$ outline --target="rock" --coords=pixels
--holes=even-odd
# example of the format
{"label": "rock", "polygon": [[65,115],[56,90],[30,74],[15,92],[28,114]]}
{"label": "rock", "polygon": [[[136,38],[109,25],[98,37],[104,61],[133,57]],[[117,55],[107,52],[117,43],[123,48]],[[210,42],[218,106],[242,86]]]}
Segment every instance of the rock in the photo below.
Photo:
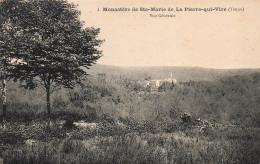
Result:
{"label": "rock", "polygon": [[81,122],[74,122],[73,124],[78,127],[85,128],[95,129],[97,126],[97,124],[95,123],[87,123],[83,121],[79,121]]}

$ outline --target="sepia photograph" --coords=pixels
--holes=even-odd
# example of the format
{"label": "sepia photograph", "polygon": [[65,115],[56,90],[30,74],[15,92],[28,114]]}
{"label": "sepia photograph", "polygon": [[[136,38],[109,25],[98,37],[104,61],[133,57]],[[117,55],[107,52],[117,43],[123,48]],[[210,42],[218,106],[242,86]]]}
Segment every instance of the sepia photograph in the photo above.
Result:
{"label": "sepia photograph", "polygon": [[260,5],[260,0],[148,0],[0,0],[0,143],[0,164],[260,164]]}

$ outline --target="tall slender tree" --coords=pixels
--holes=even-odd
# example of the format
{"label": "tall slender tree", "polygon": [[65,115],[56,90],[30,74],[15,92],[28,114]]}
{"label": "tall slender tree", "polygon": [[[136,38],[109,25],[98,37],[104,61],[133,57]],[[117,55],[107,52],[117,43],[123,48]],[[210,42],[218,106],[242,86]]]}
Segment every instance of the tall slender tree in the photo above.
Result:
{"label": "tall slender tree", "polygon": [[[1,55],[9,60],[5,63],[9,73],[8,77],[21,82],[25,87],[34,88],[38,86],[43,88],[46,92],[46,102],[48,118],[51,119],[50,95],[55,86],[73,87],[77,83],[79,83],[82,76],[86,75],[84,68],[88,69],[102,56],[100,51],[98,49],[103,41],[97,38],[100,31],[100,28],[83,28],[83,22],[79,20],[80,12],[75,5],[63,0],[31,0],[27,1],[23,0],[16,0],[15,3],[10,4],[9,0],[4,0],[1,6],[6,6],[5,10],[9,12],[9,14],[2,16],[5,20],[1,20],[2,26],[1,24],[0,51]],[[6,45],[12,44],[11,48]],[[11,14],[15,17],[10,18]]]}
{"label": "tall slender tree", "polygon": [[6,94],[6,84],[7,66],[9,62],[10,64],[10,60],[9,55],[15,52],[14,48],[16,44],[15,39],[18,34],[17,31],[18,33],[17,27],[13,26],[11,22],[17,22],[17,13],[13,12],[13,11],[17,5],[19,1],[11,0],[13,1],[1,1],[0,4],[0,63],[1,67],[0,74],[1,85],[2,101],[2,112],[1,110],[2,115],[0,117],[1,118],[0,122],[2,123],[3,127],[5,127],[6,107],[6,100],[7,102]]}

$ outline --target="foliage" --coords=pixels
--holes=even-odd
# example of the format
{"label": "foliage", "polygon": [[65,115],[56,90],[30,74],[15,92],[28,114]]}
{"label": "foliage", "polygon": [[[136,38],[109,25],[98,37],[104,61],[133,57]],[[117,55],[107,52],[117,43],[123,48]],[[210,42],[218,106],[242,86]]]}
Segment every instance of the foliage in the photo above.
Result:
{"label": "foliage", "polygon": [[[13,127],[8,126],[10,136],[17,138],[18,143],[9,142],[5,133],[0,133],[2,140],[8,143],[1,146],[6,161],[12,162],[18,159],[23,162],[34,161],[60,161],[64,163],[76,162],[97,163],[118,163],[127,162],[138,163],[138,161],[150,163],[172,163],[224,163],[257,163],[259,159],[259,116],[259,99],[258,88],[260,80],[259,72],[243,76],[232,76],[209,82],[196,82],[192,81],[178,84],[171,90],[160,92],[147,92],[141,93],[125,86],[132,80],[122,76],[113,76],[107,75],[100,80],[99,75],[88,76],[80,85],[76,85],[73,89],[63,88],[54,94],[53,124],[49,131],[43,119],[44,101],[42,101],[42,90],[38,89],[33,91],[22,88],[17,88],[17,84],[10,82],[8,90],[11,98],[7,105],[11,108],[8,121],[12,121]],[[97,123],[97,128],[62,128],[59,123],[60,120],[71,119],[70,124],[74,121],[83,120]],[[216,121],[217,127],[213,128],[207,127],[201,129],[195,125],[197,117],[210,122]],[[180,117],[184,113],[191,114],[191,122],[183,123]],[[34,148],[22,144],[28,139],[38,140]],[[27,123],[22,120],[33,118]],[[21,122],[17,123],[20,117],[22,118]],[[40,123],[35,122],[37,119]]]}
{"label": "foliage", "polygon": [[[128,82],[121,77],[113,77],[107,76],[104,81],[100,81],[94,76],[90,76],[82,82],[82,85],[77,85],[72,89],[60,88],[62,89],[52,95],[54,98],[52,102],[54,108],[52,112],[53,119],[64,119],[68,117],[72,117],[76,120],[83,119],[87,121],[94,121],[102,120],[102,116],[106,115],[110,117],[114,120],[118,120],[120,117],[126,120],[142,123],[146,122],[150,123],[155,121],[160,122],[181,122],[180,115],[186,112],[191,115],[193,121],[198,118],[205,119],[211,122],[215,121],[218,123],[230,125],[238,125],[259,127],[259,96],[257,87],[259,84],[259,73],[255,73],[247,76],[226,77],[214,82],[193,82],[181,83],[175,86],[173,90],[155,93],[145,92],[139,95],[139,91],[135,91],[131,88],[125,87]],[[7,120],[24,120],[43,119],[47,117],[44,111],[45,106],[42,95],[43,91],[39,89],[33,91],[17,88],[17,84],[9,82],[7,91],[11,99],[7,103],[8,109]]]}
{"label": "foliage", "polygon": [[53,0],[41,1],[20,1],[18,0],[9,2],[5,0],[0,4],[1,12],[1,22],[0,29],[1,33],[0,42],[0,53],[4,59],[4,62],[7,66],[9,78],[23,82],[24,86],[30,88],[34,88],[40,85],[46,92],[46,98],[48,115],[50,118],[50,95],[54,90],[59,89],[57,85],[63,85],[66,87],[72,87],[77,83],[79,83],[83,75],[86,75],[84,68],[87,69],[101,57],[101,52],[97,49],[103,41],[96,38],[101,30],[93,28],[83,28],[83,24],[79,18],[80,13],[74,4],[70,4],[66,1]]}

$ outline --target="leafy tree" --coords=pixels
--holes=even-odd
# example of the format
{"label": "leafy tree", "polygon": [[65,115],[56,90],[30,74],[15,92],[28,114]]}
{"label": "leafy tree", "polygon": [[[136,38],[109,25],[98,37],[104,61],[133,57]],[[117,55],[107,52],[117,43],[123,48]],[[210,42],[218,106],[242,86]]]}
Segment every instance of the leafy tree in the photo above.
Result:
{"label": "leafy tree", "polygon": [[[20,81],[23,85],[25,87],[32,89],[38,86],[42,87],[46,92],[47,113],[49,118],[51,117],[50,102],[50,95],[58,86],[73,87],[75,84],[80,82],[82,76],[87,75],[85,69],[89,69],[102,55],[98,48],[104,40],[97,39],[100,29],[93,28],[84,28],[83,23],[79,18],[80,14],[75,5],[71,4],[64,0],[47,0],[43,1],[39,0],[11,0],[13,1],[4,0],[1,4],[1,25],[0,50],[1,56],[4,56],[6,60],[7,70],[9,73],[9,78]],[[11,41],[6,41],[8,39]]]}

